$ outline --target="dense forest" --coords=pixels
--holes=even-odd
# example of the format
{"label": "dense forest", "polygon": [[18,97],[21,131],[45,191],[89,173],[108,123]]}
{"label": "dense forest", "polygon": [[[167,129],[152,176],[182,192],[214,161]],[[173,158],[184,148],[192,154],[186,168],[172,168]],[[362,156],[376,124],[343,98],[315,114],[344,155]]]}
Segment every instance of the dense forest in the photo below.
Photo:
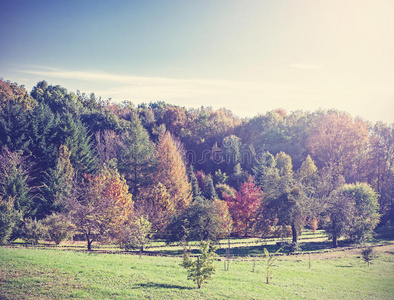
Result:
{"label": "dense forest", "polygon": [[325,229],[336,248],[340,236],[354,242],[361,242],[374,230],[385,235],[394,235],[394,124],[379,122],[372,124],[341,111],[329,110],[288,112],[279,109],[245,119],[239,118],[229,110],[206,107],[188,109],[163,102],[136,105],[128,101],[116,103],[79,92],[73,93],[60,86],[49,85],[44,81],[39,82],[29,94],[23,86],[0,79],[0,241],[6,243],[18,238],[37,240],[44,227],[52,240],[59,242],[70,233],[85,239],[90,250],[93,241],[107,241],[117,243],[125,247],[142,247],[147,237],[164,238],[169,242],[193,240],[215,240],[229,236],[289,236],[296,247],[297,238],[304,228]]}

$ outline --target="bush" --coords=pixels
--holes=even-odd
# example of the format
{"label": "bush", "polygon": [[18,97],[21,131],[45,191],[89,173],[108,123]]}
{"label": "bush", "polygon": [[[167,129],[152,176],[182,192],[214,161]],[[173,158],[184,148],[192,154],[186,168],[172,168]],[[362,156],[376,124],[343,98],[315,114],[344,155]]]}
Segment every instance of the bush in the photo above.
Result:
{"label": "bush", "polygon": [[58,214],[53,213],[53,214],[44,219],[43,222],[44,226],[46,227],[49,238],[56,243],[56,245],[60,244],[60,242],[68,238],[73,236],[74,232],[74,227],[71,222],[71,221],[67,219],[64,215]]}
{"label": "bush", "polygon": [[20,237],[26,242],[31,243],[36,245],[40,239],[44,238],[47,236],[48,232],[46,226],[41,222],[43,221],[38,221],[35,219],[27,218],[25,219],[24,219]]}
{"label": "bush", "polygon": [[8,200],[0,199],[0,244],[4,244],[8,242],[15,228],[22,218],[22,214],[14,208],[14,200],[11,198],[6,199]]}

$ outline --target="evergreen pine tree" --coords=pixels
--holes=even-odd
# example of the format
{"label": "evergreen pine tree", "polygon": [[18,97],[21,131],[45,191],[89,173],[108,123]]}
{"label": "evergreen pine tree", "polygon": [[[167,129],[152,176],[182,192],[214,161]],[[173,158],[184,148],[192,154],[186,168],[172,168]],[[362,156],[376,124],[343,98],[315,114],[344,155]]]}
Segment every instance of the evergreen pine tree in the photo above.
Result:
{"label": "evergreen pine tree", "polygon": [[60,127],[59,137],[63,145],[67,146],[71,153],[70,160],[76,171],[78,175],[82,175],[84,173],[92,173],[96,171],[97,161],[97,157],[94,151],[93,147],[92,138],[88,133],[86,127],[82,123],[78,117],[74,117],[71,113],[66,113],[61,116],[59,127]]}
{"label": "evergreen pine tree", "polygon": [[11,151],[21,150],[26,151],[28,148],[31,141],[30,140],[28,134],[28,130],[29,122],[31,117],[31,113],[29,110],[25,110],[21,105],[12,101],[8,101],[0,110],[0,147],[7,147]]}
{"label": "evergreen pine tree", "polygon": [[41,171],[45,172],[49,168],[54,166],[56,162],[56,154],[59,146],[57,136],[58,135],[57,128],[59,120],[52,112],[46,104],[39,104],[33,110],[30,124],[29,133],[31,141],[29,149],[37,160],[37,164]]}
{"label": "evergreen pine tree", "polygon": [[150,141],[148,132],[146,130],[142,125],[140,120],[136,114],[132,118],[130,127],[121,137],[121,141],[119,145],[119,151],[118,168],[121,174],[123,174],[133,195],[134,201],[138,202],[139,193],[139,189],[149,184],[150,182],[150,174],[152,170],[154,148],[154,144]]}
{"label": "evergreen pine tree", "polygon": [[210,200],[213,201],[213,200],[218,198],[213,182],[212,177],[209,173],[208,176],[207,174],[203,179],[203,195],[205,198]]}
{"label": "evergreen pine tree", "polygon": [[190,165],[188,168],[188,175],[192,190],[193,198],[194,199],[197,197],[201,196],[201,192],[199,186],[198,181],[196,177],[194,172],[194,168],[193,165]]}
{"label": "evergreen pine tree", "polygon": [[45,177],[43,189],[43,195],[41,205],[39,210],[40,218],[53,212],[61,212],[63,208],[63,203],[73,194],[75,186],[74,187],[75,172],[70,160],[71,153],[67,147],[62,144],[59,148],[55,167],[49,170]]}
{"label": "evergreen pine tree", "polygon": [[273,198],[273,196],[270,196],[276,193],[276,189],[279,179],[279,173],[276,167],[276,163],[275,158],[271,153],[265,152],[260,159],[256,160],[256,162],[252,170],[255,180],[256,185],[260,186],[264,192],[267,198]]}

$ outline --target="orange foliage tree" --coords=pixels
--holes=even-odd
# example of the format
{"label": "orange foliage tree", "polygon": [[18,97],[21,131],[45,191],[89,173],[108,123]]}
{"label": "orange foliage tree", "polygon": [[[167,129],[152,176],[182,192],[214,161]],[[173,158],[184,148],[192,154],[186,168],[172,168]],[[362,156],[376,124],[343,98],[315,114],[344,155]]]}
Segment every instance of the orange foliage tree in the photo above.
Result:
{"label": "orange foliage tree", "polygon": [[131,194],[129,194],[126,182],[115,169],[104,166],[99,175],[85,175],[85,181],[80,187],[76,197],[71,197],[67,202],[67,207],[69,211],[69,216],[79,232],[85,236],[87,242],[88,250],[91,250],[91,246],[93,241],[105,239],[115,239],[128,224],[132,223],[133,211],[133,203]]}

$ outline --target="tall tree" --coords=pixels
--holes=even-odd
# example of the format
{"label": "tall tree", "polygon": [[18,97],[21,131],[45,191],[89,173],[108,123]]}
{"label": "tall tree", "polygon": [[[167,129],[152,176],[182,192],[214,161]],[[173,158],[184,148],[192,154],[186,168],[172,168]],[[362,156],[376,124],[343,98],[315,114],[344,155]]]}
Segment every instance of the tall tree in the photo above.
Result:
{"label": "tall tree", "polygon": [[31,117],[31,110],[25,110],[24,107],[17,103],[11,101],[4,104],[6,105],[0,109],[0,147],[7,147],[11,151],[15,151],[20,150],[27,151],[31,142],[28,133],[29,124]]}
{"label": "tall tree", "polygon": [[394,124],[389,125],[378,121],[372,129],[372,135],[370,141],[369,158],[368,163],[363,167],[369,172],[367,177],[368,181],[378,194],[379,199],[380,211],[382,215],[382,223],[391,220],[394,222],[394,173]]}
{"label": "tall tree", "polygon": [[62,144],[59,148],[56,161],[56,166],[50,170],[46,174],[43,186],[43,196],[41,205],[39,209],[40,215],[42,217],[51,213],[52,212],[61,212],[64,208],[64,202],[73,196],[75,185],[75,171],[70,160],[71,153],[67,147]]}
{"label": "tall tree", "polygon": [[160,182],[152,187],[148,187],[142,190],[141,195],[141,200],[137,204],[136,210],[138,211],[140,215],[145,215],[150,223],[152,231],[157,234],[161,234],[168,224],[171,217],[174,215],[175,211],[174,203],[172,202],[171,197],[166,188],[161,182]]}
{"label": "tall tree", "polygon": [[97,158],[96,154],[94,150],[92,139],[88,132],[86,128],[82,123],[79,118],[70,113],[66,113],[61,116],[59,127],[60,130],[59,135],[62,144],[66,146],[70,150],[71,154],[70,159],[73,166],[78,175],[82,175],[84,173],[92,173],[96,171],[97,163]]}
{"label": "tall tree", "polygon": [[295,174],[295,178],[298,186],[299,186],[303,193],[305,207],[307,211],[305,211],[313,231],[314,233],[318,226],[320,213],[322,212],[321,202],[318,198],[317,190],[318,170],[309,154]]}
{"label": "tall tree", "polygon": [[156,173],[156,180],[163,183],[174,202],[175,209],[178,211],[184,210],[191,202],[191,186],[187,176],[185,164],[173,138],[169,132],[166,132],[160,139],[159,143],[156,148],[156,156],[158,160],[158,165]]}
{"label": "tall tree", "polygon": [[343,174],[348,182],[353,182],[356,178],[359,162],[366,149],[369,135],[367,123],[359,119],[353,120],[348,114],[332,113],[322,117],[312,132],[308,140],[308,147],[315,161],[320,168],[325,166],[332,165],[336,167],[339,172]]}
{"label": "tall tree", "polygon": [[195,199],[197,197],[201,196],[201,192],[197,178],[195,174],[193,165],[190,165],[188,168],[188,175],[189,181],[191,185],[193,195],[193,199]]}
{"label": "tall tree", "polygon": [[205,198],[210,200],[212,201],[217,198],[218,198],[213,182],[213,180],[211,174],[207,174],[209,175],[204,176],[202,184],[203,184],[202,193]]}
{"label": "tall tree", "polygon": [[179,136],[181,129],[185,127],[185,125],[187,118],[185,112],[183,108],[171,106],[167,106],[164,111],[163,119],[164,123],[166,126],[167,130],[171,132],[171,134],[176,135],[174,136]]}
{"label": "tall tree", "polygon": [[78,97],[74,93],[70,93],[64,88],[58,85],[56,86],[50,85],[45,81],[41,81],[33,88],[31,92],[31,96],[40,103],[44,103],[48,105],[54,113],[62,113],[69,112],[79,114],[80,111],[83,105],[82,103],[78,101]]}
{"label": "tall tree", "polygon": [[12,198],[15,209],[21,213],[23,217],[33,216],[35,207],[33,189],[34,188],[30,185],[31,181],[31,163],[23,156],[21,151],[12,152],[5,147],[1,150],[0,157],[0,197],[10,202]]}
{"label": "tall tree", "polygon": [[96,146],[100,165],[107,163],[118,156],[119,137],[114,131],[110,130],[103,130],[105,131],[100,131],[96,132],[95,136],[96,140]]}
{"label": "tall tree", "polygon": [[277,219],[279,225],[284,225],[291,226],[293,244],[296,245],[298,241],[298,237],[304,225],[304,221],[307,207],[306,208],[305,198],[302,190],[295,180],[292,165],[291,157],[285,153],[281,152],[276,155],[275,161],[277,165],[279,180],[273,191],[269,195],[269,197],[265,198],[265,213],[268,218],[272,220]]}
{"label": "tall tree", "polygon": [[29,150],[34,157],[38,168],[38,179],[41,183],[43,180],[43,176],[49,169],[54,167],[56,162],[56,154],[59,147],[58,131],[59,117],[54,115],[47,105],[43,104],[36,105],[32,113],[32,117],[29,126],[29,137],[31,142],[29,145]]}
{"label": "tall tree", "polygon": [[328,235],[329,239],[332,239],[334,248],[338,247],[338,242],[339,238],[347,234],[350,230],[350,226],[354,219],[356,209],[354,200],[350,197],[348,197],[338,191],[331,196],[329,211],[330,219],[329,217],[329,222],[326,223],[324,227]]}
{"label": "tall tree", "polygon": [[267,152],[263,152],[262,154],[256,157],[256,161],[254,166],[252,169],[254,176],[256,184],[263,190],[265,194],[265,198],[272,199],[275,197],[276,191],[280,178],[278,169],[276,167],[276,162],[275,158],[271,153]]}
{"label": "tall tree", "polygon": [[228,174],[233,174],[235,170],[236,165],[241,163],[241,139],[234,135],[232,135],[223,139],[222,143],[223,145],[223,156],[225,171]]}
{"label": "tall tree", "polygon": [[16,83],[11,83],[10,81],[6,81],[0,78],[0,110],[6,106],[10,103],[17,104],[25,110],[30,110],[34,108],[37,103],[34,99],[32,99],[24,87],[19,85]]}
{"label": "tall tree", "polygon": [[138,202],[139,196],[139,189],[149,184],[149,176],[152,170],[152,165],[154,162],[154,144],[149,140],[149,135],[142,125],[137,115],[133,115],[131,122],[130,127],[120,138],[118,153],[119,156],[118,161],[118,167],[121,173],[125,176],[135,201]]}

